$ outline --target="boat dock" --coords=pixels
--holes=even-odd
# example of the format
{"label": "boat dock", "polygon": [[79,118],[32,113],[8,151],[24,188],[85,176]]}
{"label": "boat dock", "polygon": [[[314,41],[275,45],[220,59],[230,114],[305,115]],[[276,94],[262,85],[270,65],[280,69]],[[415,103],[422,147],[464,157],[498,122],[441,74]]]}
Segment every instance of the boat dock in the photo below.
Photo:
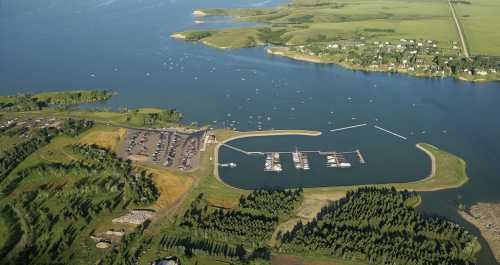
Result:
{"label": "boat dock", "polygon": [[294,163],[296,169],[308,170],[310,169],[309,162],[307,154],[307,152],[300,152],[296,147],[296,150],[290,154],[292,154],[292,159]]}
{"label": "boat dock", "polygon": [[336,168],[349,168],[352,166],[351,163],[346,162],[346,160],[343,154],[334,152],[334,153],[331,154],[326,156],[326,165],[327,167]]}
{"label": "boat dock", "polygon": [[282,170],[282,166],[280,162],[280,154],[276,152],[272,152],[270,153],[266,153],[266,157],[264,171],[273,172],[281,172]]}
{"label": "boat dock", "polygon": [[[265,155],[265,160],[264,171],[273,172],[279,172],[284,171],[279,157],[283,154],[290,154],[292,158],[294,165],[297,170],[310,170],[310,165],[308,155],[312,153],[318,154],[322,156],[326,156],[326,166],[330,168],[349,168],[353,165],[349,162],[348,162],[345,156],[348,155],[355,155],[357,158],[360,164],[366,164],[366,160],[359,149],[352,151],[341,152],[335,151],[331,151],[309,150],[299,151],[298,148],[291,152],[284,151],[262,152],[249,152],[239,148],[226,144],[221,145],[246,155]],[[219,164],[219,166],[233,168],[237,166],[234,162],[227,164]]]}

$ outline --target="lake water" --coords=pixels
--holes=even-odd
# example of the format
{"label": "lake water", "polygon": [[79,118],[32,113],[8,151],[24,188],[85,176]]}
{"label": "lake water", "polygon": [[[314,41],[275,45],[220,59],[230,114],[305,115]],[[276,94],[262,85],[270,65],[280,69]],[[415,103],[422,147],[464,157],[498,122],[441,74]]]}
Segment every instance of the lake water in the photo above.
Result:
{"label": "lake water", "polygon": [[[429,174],[430,160],[414,146],[416,142],[427,142],[458,155],[468,161],[468,173],[472,179],[464,188],[423,194],[423,210],[443,215],[466,226],[477,234],[477,230],[456,216],[456,202],[500,201],[500,83],[474,84],[448,79],[422,79],[393,74],[355,72],[334,66],[318,65],[269,56],[260,48],[224,51],[170,39],[171,32],[194,28],[206,28],[232,25],[225,19],[214,19],[203,25],[193,24],[192,9],[207,7],[232,7],[274,5],[278,1],[208,0],[165,1],[161,0],[24,0],[3,0],[0,7],[0,95],[53,90],[93,88],[114,89],[120,94],[104,105],[110,107],[174,107],[186,114],[186,123],[196,122],[220,127],[233,126],[240,130],[271,129],[310,129],[324,132],[321,137],[300,137],[296,136],[241,139],[230,143],[249,151],[290,151],[294,149],[351,151],[360,148],[368,163],[343,171],[324,168],[322,157],[311,156],[312,169],[306,173],[294,170],[289,155],[281,157],[286,169],[280,174],[263,173],[263,157],[249,157],[223,147],[219,158],[226,162],[236,161],[240,165],[234,169],[222,169],[222,178],[229,184],[244,188],[267,186],[308,187],[417,180]],[[479,265],[496,264],[490,252],[486,247],[480,254]],[[406,141],[375,129],[372,125],[378,125],[408,137]],[[367,122],[369,126],[333,133],[328,130]]]}

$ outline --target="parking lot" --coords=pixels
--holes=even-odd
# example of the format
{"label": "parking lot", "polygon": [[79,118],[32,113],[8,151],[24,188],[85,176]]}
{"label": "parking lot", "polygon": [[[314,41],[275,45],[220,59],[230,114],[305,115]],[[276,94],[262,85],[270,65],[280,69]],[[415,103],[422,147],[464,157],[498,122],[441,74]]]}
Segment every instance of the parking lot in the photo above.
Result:
{"label": "parking lot", "polygon": [[197,168],[199,161],[199,156],[200,148],[203,143],[203,137],[206,131],[200,131],[189,133],[181,132],[174,130],[128,129],[125,140],[119,151],[121,157],[135,161],[157,164],[165,167],[178,169],[184,171],[189,171]]}

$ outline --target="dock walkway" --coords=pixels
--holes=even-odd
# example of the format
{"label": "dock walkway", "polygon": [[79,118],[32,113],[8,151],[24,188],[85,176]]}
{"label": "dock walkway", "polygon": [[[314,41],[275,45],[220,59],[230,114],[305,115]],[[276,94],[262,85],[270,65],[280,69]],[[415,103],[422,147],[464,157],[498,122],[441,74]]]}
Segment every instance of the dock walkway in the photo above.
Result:
{"label": "dock walkway", "polygon": [[383,131],[390,134],[405,140],[407,140],[407,137],[405,137],[401,135],[391,131],[387,129],[385,129],[376,125],[373,127],[379,130]]}

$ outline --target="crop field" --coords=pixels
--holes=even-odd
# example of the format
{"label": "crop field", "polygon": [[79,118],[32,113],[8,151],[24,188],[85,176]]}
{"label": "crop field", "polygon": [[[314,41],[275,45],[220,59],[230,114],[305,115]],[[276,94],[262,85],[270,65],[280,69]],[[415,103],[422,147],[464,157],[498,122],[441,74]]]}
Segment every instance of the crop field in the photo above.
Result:
{"label": "crop field", "polygon": [[468,4],[456,4],[455,8],[460,21],[465,32],[466,38],[472,54],[476,55],[477,54],[500,55],[500,30],[498,30],[498,26],[500,23],[500,17],[498,14],[500,11],[500,1],[494,0],[473,0]]}

